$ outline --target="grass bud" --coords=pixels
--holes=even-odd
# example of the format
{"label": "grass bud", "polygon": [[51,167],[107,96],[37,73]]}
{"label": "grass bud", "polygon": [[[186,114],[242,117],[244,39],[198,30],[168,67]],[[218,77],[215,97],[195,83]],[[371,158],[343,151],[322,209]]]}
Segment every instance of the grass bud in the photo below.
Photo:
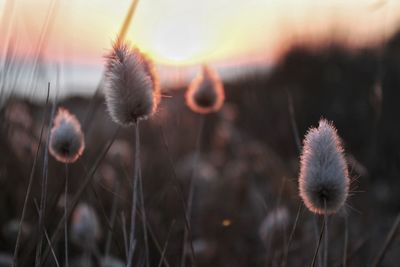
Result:
{"label": "grass bud", "polygon": [[131,49],[127,45],[116,42],[111,53],[107,56],[106,73],[106,85],[105,94],[107,109],[112,119],[117,123],[124,126],[128,126],[133,124],[139,120],[146,119],[155,112],[160,100],[160,91],[158,77],[155,72],[152,62],[148,59],[136,48]]}
{"label": "grass bud", "polygon": [[307,208],[311,211],[318,214],[329,214],[336,213],[344,204],[348,195],[350,179],[342,145],[336,129],[332,124],[321,118],[318,128],[311,128],[305,136],[301,158],[301,162],[299,182],[299,193]]}
{"label": "grass bud", "polygon": [[50,137],[49,150],[51,155],[61,162],[66,163],[72,163],[76,161],[82,154],[84,150],[85,145],[84,140],[84,136],[82,132],[80,124],[76,117],[70,113],[67,109],[59,108],[56,116],[54,120],[54,124],[52,130],[51,128]]}
{"label": "grass bud", "polygon": [[202,72],[191,82],[185,96],[186,100],[186,103],[191,110],[197,113],[205,114],[213,112],[217,112],[222,106],[225,98],[223,84],[216,71],[207,66],[203,66]]}

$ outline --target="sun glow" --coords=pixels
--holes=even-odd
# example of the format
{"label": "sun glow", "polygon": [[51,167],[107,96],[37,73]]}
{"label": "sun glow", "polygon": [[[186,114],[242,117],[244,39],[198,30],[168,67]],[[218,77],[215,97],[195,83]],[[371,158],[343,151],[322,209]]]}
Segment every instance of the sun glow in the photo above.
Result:
{"label": "sun glow", "polygon": [[[252,5],[245,7],[235,0],[231,1],[223,0],[215,1],[192,1],[170,0],[167,4],[163,3],[156,9],[151,9],[151,2],[145,1],[140,2],[131,30],[128,35],[128,40],[130,40],[159,63],[175,65],[192,65],[232,57],[244,50],[249,49],[249,44],[253,48],[266,43],[259,39],[256,34],[252,33],[253,45],[240,31],[246,29],[250,32],[254,22],[261,23],[261,14],[252,11],[256,5],[263,10],[264,1],[253,1]],[[140,25],[150,25],[151,31],[144,29]],[[248,19],[249,14],[256,19]]]}
{"label": "sun glow", "polygon": [[[388,0],[376,7],[373,0],[339,2],[335,0],[318,1],[312,0],[202,0],[171,0],[167,1],[157,0],[140,0],[127,34],[127,40],[149,55],[157,63],[172,65],[193,65],[228,59],[232,59],[244,61],[249,59],[249,55],[267,59],[273,58],[288,36],[305,35],[330,35],[330,29],[338,30],[353,39],[362,42],[369,38],[391,34],[398,24],[400,7],[400,1]],[[103,56],[110,47],[120,29],[132,0],[116,1],[102,0],[92,1],[71,0],[67,1],[56,1],[58,7],[47,37],[44,54],[53,61],[66,60],[82,63],[104,64]],[[39,40],[49,7],[54,0],[21,0],[16,2],[13,23],[13,38],[19,46],[19,52],[25,54],[34,53],[34,48]],[[4,44],[4,34],[0,34],[0,47]],[[4,7],[5,0],[0,0],[0,6]]]}
{"label": "sun glow", "polygon": [[212,47],[207,30],[206,25],[193,25],[183,24],[179,21],[169,23],[162,28],[155,31],[148,45],[143,46],[149,49],[147,52],[160,61],[164,63],[183,64],[197,63],[206,60],[206,56],[212,52]]}

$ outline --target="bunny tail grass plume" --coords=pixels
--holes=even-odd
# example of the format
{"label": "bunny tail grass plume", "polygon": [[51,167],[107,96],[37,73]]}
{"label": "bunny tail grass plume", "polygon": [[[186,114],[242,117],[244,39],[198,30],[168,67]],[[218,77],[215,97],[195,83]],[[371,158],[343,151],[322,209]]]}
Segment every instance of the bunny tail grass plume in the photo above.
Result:
{"label": "bunny tail grass plume", "polygon": [[203,66],[202,72],[191,82],[185,96],[186,98],[186,102],[190,109],[195,112],[205,114],[218,111],[222,107],[225,98],[223,84],[216,71],[207,66]]}
{"label": "bunny tail grass plume", "polygon": [[299,187],[300,195],[308,209],[313,212],[319,214],[331,214],[337,212],[344,204],[348,195],[349,187],[349,178],[347,166],[341,141],[334,126],[326,120],[320,119],[318,128],[311,128],[305,136],[301,158],[301,162],[299,182]]}
{"label": "bunny tail grass plume", "polygon": [[54,124],[51,130],[50,135],[50,141],[49,150],[51,155],[55,157],[59,161],[65,163],[72,163],[76,161],[82,154],[85,146],[84,141],[84,136],[82,132],[80,124],[76,117],[70,113],[67,109],[59,108],[56,116],[54,120]]}
{"label": "bunny tail grass plume", "polygon": [[106,56],[107,61],[106,68],[106,84],[105,95],[107,108],[111,117],[115,122],[124,126],[128,126],[133,124],[139,120],[145,119],[155,112],[160,100],[160,94],[159,81],[154,68],[152,62],[148,59],[136,48],[129,48],[127,44],[124,44],[117,40],[110,54]]}
{"label": "bunny tail grass plume", "polygon": [[92,207],[85,203],[80,203],[75,209],[72,216],[71,231],[70,233],[72,241],[83,248],[91,248],[91,249],[95,248],[96,241],[100,238],[101,234],[98,219],[95,211]]}

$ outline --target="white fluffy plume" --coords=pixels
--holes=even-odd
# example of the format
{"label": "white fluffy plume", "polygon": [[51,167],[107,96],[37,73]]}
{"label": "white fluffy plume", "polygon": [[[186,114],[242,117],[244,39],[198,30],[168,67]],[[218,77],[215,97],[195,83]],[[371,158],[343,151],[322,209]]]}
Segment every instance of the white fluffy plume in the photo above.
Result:
{"label": "white fluffy plume", "polygon": [[344,204],[347,198],[349,189],[349,178],[347,164],[343,153],[344,151],[340,139],[334,126],[324,119],[320,119],[318,128],[311,128],[306,135],[303,144],[303,151],[301,157],[301,162],[299,182],[299,189],[300,195],[308,209],[315,213],[322,214],[329,214],[337,212]]}
{"label": "white fluffy plume", "polygon": [[145,119],[156,111],[160,98],[160,93],[158,77],[155,72],[152,63],[136,48],[131,49],[126,44],[122,44],[117,41],[111,52],[107,57],[106,74],[106,88],[105,92],[107,108],[111,117],[115,122],[125,126],[133,124],[138,120]]}
{"label": "white fluffy plume", "polygon": [[59,161],[65,163],[72,163],[76,161],[82,154],[85,146],[84,141],[84,136],[81,130],[80,124],[76,117],[70,113],[67,109],[59,108],[56,116],[54,120],[53,128],[51,129],[50,136],[49,150],[51,155],[55,157]]}
{"label": "white fluffy plume", "polygon": [[223,84],[216,71],[207,66],[203,66],[202,71],[190,84],[185,96],[186,98],[186,102],[190,109],[195,112],[204,114],[218,111],[222,107],[225,98]]}

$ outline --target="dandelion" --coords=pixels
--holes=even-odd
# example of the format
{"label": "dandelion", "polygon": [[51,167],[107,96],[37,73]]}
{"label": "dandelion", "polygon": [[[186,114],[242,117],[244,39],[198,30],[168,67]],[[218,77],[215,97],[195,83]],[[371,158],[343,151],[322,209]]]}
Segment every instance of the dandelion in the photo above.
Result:
{"label": "dandelion", "polygon": [[106,75],[106,87],[105,94],[107,109],[112,119],[117,123],[124,126],[133,125],[136,121],[146,119],[155,112],[160,100],[160,93],[158,77],[155,72],[152,62],[148,59],[136,48],[131,49],[126,44],[122,44],[117,41],[114,45],[112,52],[107,56]]}
{"label": "dandelion", "polygon": [[186,93],[186,102],[191,110],[197,113],[205,114],[218,111],[222,106],[224,102],[224,91],[223,84],[220,79],[217,73],[208,66],[203,66],[202,72],[192,81]]}
{"label": "dandelion", "polygon": [[313,128],[309,130],[304,139],[303,150],[301,157],[301,164],[299,182],[299,187],[300,195],[308,209],[313,212],[319,214],[331,214],[337,212],[344,204],[347,198],[349,189],[349,178],[347,166],[341,141],[334,126],[326,120],[320,119],[318,128]]}
{"label": "dandelion", "polygon": [[84,142],[84,138],[79,121],[68,110],[63,108],[59,108],[58,112],[54,120],[54,125],[50,133],[50,141],[49,150],[52,156],[62,163],[72,163],[76,161],[82,154],[85,146]]}
{"label": "dandelion", "polygon": [[71,229],[70,233],[72,241],[86,249],[94,249],[96,242],[100,237],[100,229],[98,219],[95,211],[92,207],[85,203],[80,203],[75,209],[72,216],[72,220]]}

